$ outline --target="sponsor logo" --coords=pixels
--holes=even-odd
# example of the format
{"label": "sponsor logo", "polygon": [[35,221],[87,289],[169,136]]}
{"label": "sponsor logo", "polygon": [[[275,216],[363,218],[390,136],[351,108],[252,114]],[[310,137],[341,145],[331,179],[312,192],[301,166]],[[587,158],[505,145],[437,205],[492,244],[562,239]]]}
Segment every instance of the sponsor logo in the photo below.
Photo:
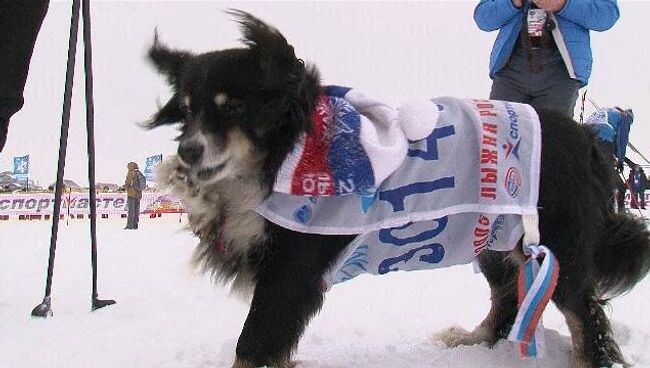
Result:
{"label": "sponsor logo", "polygon": [[505,105],[508,121],[508,135],[509,139],[506,139],[506,143],[502,146],[506,151],[506,158],[508,158],[511,154],[519,160],[519,150],[521,142],[519,121],[519,117],[516,111],[511,103],[504,102],[504,107]]}
{"label": "sponsor logo", "polygon": [[498,241],[498,237],[499,233],[504,226],[505,224],[505,217],[503,214],[499,214],[493,221],[489,237],[487,243],[487,245],[488,249],[492,248],[493,244],[497,241]]}
{"label": "sponsor logo", "polygon": [[510,167],[506,172],[505,181],[505,188],[510,197],[515,198],[518,194],[522,185],[522,178],[518,170],[514,167]]}
{"label": "sponsor logo", "polygon": [[513,105],[507,102],[504,102],[504,106],[505,106],[508,117],[509,125],[509,135],[512,140],[517,141],[519,138],[519,125],[517,112],[514,110]]}
{"label": "sponsor logo", "polygon": [[473,231],[473,244],[472,242],[473,252],[474,256],[476,256],[483,250],[487,247],[488,243],[488,238],[490,234],[491,228],[491,222],[489,217],[484,214],[480,214],[477,220],[477,223]]}
{"label": "sponsor logo", "polygon": [[506,145],[505,143],[502,147],[506,150],[506,159],[512,154],[515,158],[520,159],[519,154],[519,150],[521,142],[521,139],[520,139],[513,144],[510,140],[506,140]]}
{"label": "sponsor logo", "polygon": [[473,253],[475,257],[482,251],[487,248],[488,249],[492,248],[495,242],[498,241],[498,236],[505,225],[505,217],[502,213],[491,221],[489,216],[481,213],[478,218],[477,223],[473,231]]}

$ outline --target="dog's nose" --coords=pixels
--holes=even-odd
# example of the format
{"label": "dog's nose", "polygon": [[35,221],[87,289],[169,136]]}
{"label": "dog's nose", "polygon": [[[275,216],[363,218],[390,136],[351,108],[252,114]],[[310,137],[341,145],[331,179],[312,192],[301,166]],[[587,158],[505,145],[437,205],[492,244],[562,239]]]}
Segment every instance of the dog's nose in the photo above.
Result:
{"label": "dog's nose", "polygon": [[178,149],[178,153],[182,160],[186,163],[190,165],[196,164],[201,158],[204,150],[203,146],[199,145],[189,144],[181,144]]}

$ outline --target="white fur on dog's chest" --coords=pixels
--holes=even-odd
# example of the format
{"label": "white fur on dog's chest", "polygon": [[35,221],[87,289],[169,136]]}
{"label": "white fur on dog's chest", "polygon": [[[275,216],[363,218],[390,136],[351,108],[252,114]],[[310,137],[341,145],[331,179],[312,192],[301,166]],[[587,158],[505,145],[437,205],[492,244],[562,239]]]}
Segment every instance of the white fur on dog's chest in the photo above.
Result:
{"label": "white fur on dog's chest", "polygon": [[196,233],[200,233],[204,229],[212,224],[219,224],[222,240],[226,248],[226,253],[246,253],[252,244],[258,244],[264,240],[265,236],[264,228],[265,224],[264,218],[255,212],[255,208],[263,201],[263,195],[258,185],[251,185],[244,182],[226,180],[215,185],[206,193],[193,198],[188,201],[191,211],[191,215],[198,218],[198,222],[191,225]]}
{"label": "white fur on dog's chest", "polygon": [[166,160],[158,167],[157,174],[160,184],[169,188],[173,194],[180,196],[185,201],[189,208],[190,227],[195,234],[210,236],[214,232],[218,232],[230,255],[242,255],[246,253],[252,244],[258,244],[265,239],[265,219],[254,211],[264,198],[264,192],[257,181],[238,179],[227,179],[196,189],[188,187],[185,181],[174,172],[180,163],[175,155]]}

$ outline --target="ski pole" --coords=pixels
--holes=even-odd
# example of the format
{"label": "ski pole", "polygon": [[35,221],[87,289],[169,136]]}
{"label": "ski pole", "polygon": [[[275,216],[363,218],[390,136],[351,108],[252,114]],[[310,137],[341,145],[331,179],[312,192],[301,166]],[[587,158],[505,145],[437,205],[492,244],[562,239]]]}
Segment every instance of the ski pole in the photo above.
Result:
{"label": "ski pole", "polygon": [[97,247],[96,224],[96,194],[95,171],[94,118],[93,79],[92,60],[91,24],[90,7],[90,0],[82,0],[82,7],[83,30],[84,52],[85,80],[86,114],[87,136],[88,168],[89,188],[90,214],[91,254],[92,276],[91,310],[95,310],[105,306],[115,304],[115,300],[102,300],[98,299],[97,285]]}
{"label": "ski pole", "polygon": [[[62,194],[70,116],[70,112],[79,21],[80,0],[73,0],[66,74],[60,143],[55,194],[55,200],[46,285],[45,296],[42,303],[38,305],[32,310],[31,315],[37,317],[48,317],[53,315],[51,307],[51,293],[58,228],[61,206],[61,198]],[[86,110],[89,164],[90,218],[91,246],[91,263],[93,268],[92,310],[113,304],[115,300],[98,300],[97,295],[97,288],[96,284],[97,274],[96,225],[96,196],[95,173],[94,126],[94,106],[92,96],[92,67],[91,62],[92,58],[90,32],[90,7],[89,0],[83,0],[83,19],[86,96]],[[68,214],[70,210],[70,194],[68,194]]]}
{"label": "ski pole", "polygon": [[588,90],[586,88],[582,96],[581,105],[580,118],[579,122],[582,124],[583,123],[584,111],[585,104],[585,100],[587,93]]}
{"label": "ski pole", "polygon": [[650,164],[650,161],[635,147],[634,146],[631,142],[628,142],[628,147],[633,151],[638,154],[641,158],[649,164]]}
{"label": "ski pole", "polygon": [[67,211],[66,218],[66,226],[69,226],[70,213],[71,195],[71,191],[69,187],[67,190],[66,188],[67,194],[66,207]]}
{"label": "ski pole", "polygon": [[53,217],[51,232],[50,245],[46,283],[45,294],[43,301],[32,310],[31,315],[37,317],[48,317],[53,315],[51,307],[51,290],[58,233],[59,218],[61,210],[61,199],[63,188],[63,182],[65,167],[65,160],[67,148],[67,142],[69,127],[71,102],[74,72],[76,48],[79,20],[80,0],[73,0],[66,70],[66,74],[60,139],[57,172],[57,178],[55,188],[55,200]]}

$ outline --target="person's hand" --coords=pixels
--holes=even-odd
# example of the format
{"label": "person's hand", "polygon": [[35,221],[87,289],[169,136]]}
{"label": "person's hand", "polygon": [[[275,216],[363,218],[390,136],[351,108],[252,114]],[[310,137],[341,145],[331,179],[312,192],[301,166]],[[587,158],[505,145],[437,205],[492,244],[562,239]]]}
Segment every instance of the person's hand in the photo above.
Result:
{"label": "person's hand", "polygon": [[564,7],[566,0],[532,0],[532,2],[540,8],[546,11],[551,12],[556,12],[560,10]]}
{"label": "person's hand", "polygon": [[513,5],[518,8],[522,7],[523,3],[523,0],[512,0]]}

